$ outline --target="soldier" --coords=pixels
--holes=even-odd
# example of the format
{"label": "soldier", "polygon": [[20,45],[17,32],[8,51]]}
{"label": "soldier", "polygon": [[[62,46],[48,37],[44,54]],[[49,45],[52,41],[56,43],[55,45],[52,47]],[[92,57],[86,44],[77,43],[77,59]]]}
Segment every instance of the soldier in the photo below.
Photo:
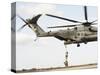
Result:
{"label": "soldier", "polygon": [[64,63],[65,67],[68,67],[68,52],[66,52],[65,58],[65,62]]}

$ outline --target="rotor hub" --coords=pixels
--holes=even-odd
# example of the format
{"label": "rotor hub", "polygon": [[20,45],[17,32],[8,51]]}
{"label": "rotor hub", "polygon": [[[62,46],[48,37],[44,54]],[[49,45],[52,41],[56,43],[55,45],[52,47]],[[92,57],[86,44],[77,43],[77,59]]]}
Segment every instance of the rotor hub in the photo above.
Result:
{"label": "rotor hub", "polygon": [[86,23],[82,23],[82,25],[86,26],[90,26],[92,24],[89,22],[84,22]]}

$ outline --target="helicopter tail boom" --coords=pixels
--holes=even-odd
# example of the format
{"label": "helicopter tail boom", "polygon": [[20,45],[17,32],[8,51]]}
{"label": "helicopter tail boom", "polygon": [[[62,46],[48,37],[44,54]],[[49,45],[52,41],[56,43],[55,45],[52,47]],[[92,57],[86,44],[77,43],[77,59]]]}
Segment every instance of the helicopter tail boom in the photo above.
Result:
{"label": "helicopter tail boom", "polygon": [[38,20],[41,16],[41,14],[39,14],[30,19],[25,20],[21,17],[18,15],[18,16],[25,24],[21,27],[20,28],[18,31],[22,30],[25,26],[28,26],[30,28],[36,33],[37,37],[39,36],[43,36],[41,35],[45,33],[45,32],[37,23]]}
{"label": "helicopter tail boom", "polygon": [[45,32],[39,25],[35,24],[31,24],[31,29],[35,32],[38,37],[44,34]]}

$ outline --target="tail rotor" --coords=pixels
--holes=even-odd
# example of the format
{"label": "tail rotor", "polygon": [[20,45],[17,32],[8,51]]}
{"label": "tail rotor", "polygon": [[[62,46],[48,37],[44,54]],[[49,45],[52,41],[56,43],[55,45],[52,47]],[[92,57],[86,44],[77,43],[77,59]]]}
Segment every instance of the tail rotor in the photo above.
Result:
{"label": "tail rotor", "polygon": [[30,24],[37,24],[38,19],[40,18],[41,14],[40,14],[36,16],[35,15],[32,19],[28,19],[26,20],[21,17],[22,16],[17,15],[25,24],[18,29],[18,31],[22,30],[26,25],[27,27],[27,25],[31,28]]}

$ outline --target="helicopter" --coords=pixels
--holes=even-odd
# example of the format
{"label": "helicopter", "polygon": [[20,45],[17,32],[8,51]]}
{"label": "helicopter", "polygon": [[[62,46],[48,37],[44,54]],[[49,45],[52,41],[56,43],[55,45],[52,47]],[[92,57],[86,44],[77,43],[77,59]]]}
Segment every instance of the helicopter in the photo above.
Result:
{"label": "helicopter", "polygon": [[19,31],[25,27],[26,26],[27,26],[31,29],[36,33],[37,37],[54,37],[62,41],[64,41],[64,45],[75,44],[77,44],[77,47],[81,46],[80,45],[80,43],[84,43],[87,44],[89,42],[97,41],[97,27],[91,25],[95,25],[98,23],[94,23],[98,20],[96,20],[89,22],[88,19],[87,10],[87,6],[82,7],[84,8],[84,14],[85,22],[82,22],[70,19],[57,16],[49,14],[45,14],[46,16],[60,19],[75,23],[79,23],[80,24],[67,25],[61,26],[47,27],[50,28],[61,28],[65,27],[63,28],[67,27],[67,29],[62,29],[54,31],[50,31],[46,32],[38,25],[38,20],[42,15],[43,14],[39,14],[30,19],[28,19],[24,20],[23,18],[18,15],[18,16],[25,24],[17,31]]}

